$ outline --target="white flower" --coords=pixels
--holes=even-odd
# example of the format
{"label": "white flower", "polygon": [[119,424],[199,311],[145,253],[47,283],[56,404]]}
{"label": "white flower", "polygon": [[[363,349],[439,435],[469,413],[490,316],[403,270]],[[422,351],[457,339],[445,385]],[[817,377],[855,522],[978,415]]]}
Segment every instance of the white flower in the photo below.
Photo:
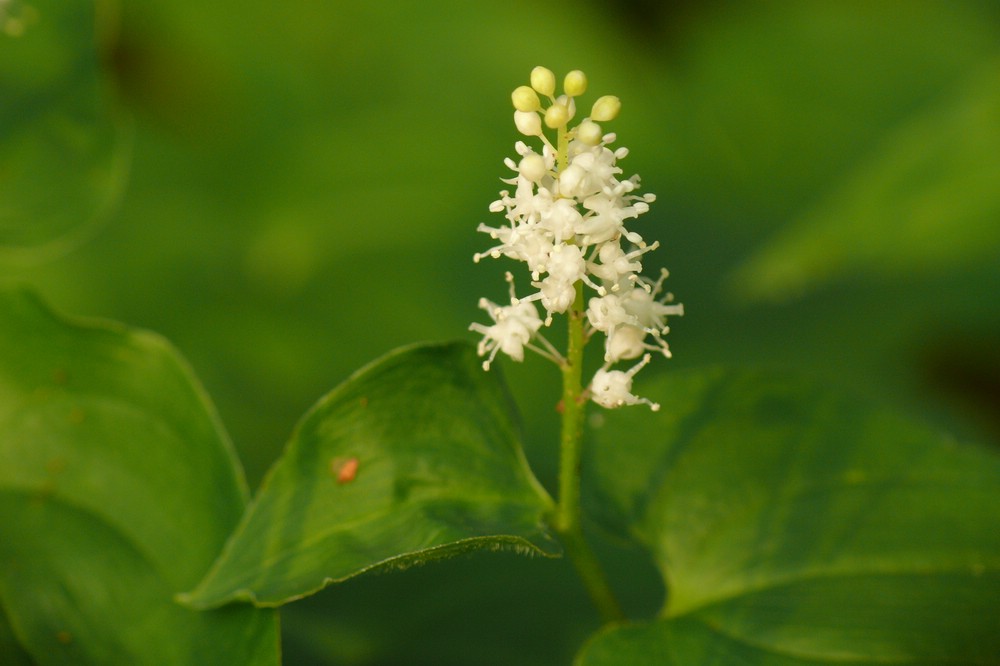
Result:
{"label": "white flower", "polygon": [[[591,107],[591,117],[583,118],[575,127],[569,126],[577,111],[576,98],[588,88],[585,74],[574,70],[564,79],[564,94],[557,97],[555,74],[542,66],[532,70],[530,86],[520,86],[512,93],[515,125],[525,137],[538,137],[540,150],[518,140],[514,147],[519,159],[506,158],[504,162],[514,175],[502,181],[510,186],[488,209],[503,214],[506,222],[498,226],[479,225],[479,230],[489,235],[496,243],[473,259],[505,257],[526,263],[535,292],[517,299],[510,274],[510,306],[499,306],[483,298],[480,303],[494,321],[491,325],[472,324],[470,328],[482,335],[478,354],[488,357],[483,366],[488,369],[499,351],[520,362],[527,347],[560,364],[567,362],[541,334],[541,327],[551,325],[554,315],[573,310],[579,288],[588,288],[595,294],[587,300],[585,340],[599,333],[605,335],[605,365],[595,374],[591,387],[591,399],[605,407],[652,403],[631,394],[632,377],[650,361],[652,351],[668,356],[666,317],[683,315],[683,306],[671,304],[672,294],[660,295],[666,272],[655,282],[640,276],[643,256],[660,246],[656,241],[648,245],[640,234],[625,225],[649,211],[654,195],[636,193],[641,182],[637,175],[625,178],[619,163],[630,152],[625,147],[610,148],[617,135],[603,132],[600,124],[615,119],[622,105],[616,96],[603,96]],[[644,357],[627,372],[611,369],[614,363]],[[539,317],[535,301],[547,312],[544,320]],[[546,137],[546,129],[555,130],[555,142]]]}
{"label": "white flower", "polygon": [[591,385],[592,400],[599,405],[608,408],[615,408],[627,405],[648,404],[653,411],[659,411],[660,405],[645,398],[637,397],[631,393],[634,375],[643,367],[650,362],[651,358],[647,353],[640,362],[627,371],[609,370],[605,367],[598,370],[593,379]]}
{"label": "white flower", "polygon": [[592,262],[588,263],[589,272],[599,278],[604,282],[611,285],[610,290],[617,291],[621,286],[620,282],[638,274],[643,269],[639,258],[645,253],[656,249],[659,245],[658,240],[650,245],[645,245],[627,253],[623,251],[618,243],[609,242],[602,245],[597,253],[600,263]]}
{"label": "white flower", "polygon": [[524,357],[524,348],[543,324],[535,307],[532,303],[517,300],[513,293],[512,284],[511,306],[500,306],[484,298],[480,300],[479,307],[486,310],[495,323],[489,326],[477,323],[471,324],[469,329],[484,335],[478,346],[479,356],[489,353],[489,357],[483,364],[484,369],[488,370],[498,351],[502,351],[516,361],[521,362]]}
{"label": "white flower", "polygon": [[624,324],[634,324],[635,318],[624,307],[621,297],[616,294],[608,294],[603,296],[591,298],[588,304],[587,317],[590,324],[594,329],[608,334],[616,328]]}
{"label": "white flower", "polygon": [[635,317],[636,323],[648,333],[656,337],[665,355],[670,356],[666,344],[659,336],[664,335],[670,331],[665,322],[668,316],[682,316],[684,312],[682,304],[672,304],[673,294],[668,292],[657,298],[662,290],[662,285],[668,274],[667,270],[662,268],[660,277],[656,282],[651,284],[645,278],[639,278],[639,286],[631,290],[623,302],[624,309]]}
{"label": "white flower", "polygon": [[546,325],[551,325],[552,313],[563,313],[574,303],[576,293],[574,282],[557,278],[552,275],[540,282],[531,283],[540,289],[538,293],[542,306],[547,312]]}
{"label": "white flower", "polygon": [[610,363],[637,358],[647,350],[657,348],[645,343],[646,331],[636,326],[628,324],[622,324],[608,332],[605,344],[605,361]]}
{"label": "white flower", "polygon": [[[561,198],[554,202],[540,223],[551,236],[553,242],[561,244],[568,240],[573,239],[582,220],[582,216],[572,200]],[[575,246],[567,246],[563,247],[577,247]]]}

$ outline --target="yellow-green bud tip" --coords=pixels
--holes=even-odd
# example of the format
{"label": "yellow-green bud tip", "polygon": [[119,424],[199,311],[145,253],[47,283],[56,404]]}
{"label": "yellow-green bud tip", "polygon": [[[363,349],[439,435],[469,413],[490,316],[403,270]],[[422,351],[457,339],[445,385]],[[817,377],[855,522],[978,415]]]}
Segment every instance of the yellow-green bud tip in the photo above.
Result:
{"label": "yellow-green bud tip", "polygon": [[594,146],[598,145],[601,141],[603,137],[602,129],[597,123],[590,120],[585,120],[579,124],[576,130],[576,138],[585,145]]}
{"label": "yellow-green bud tip", "polygon": [[592,120],[601,122],[612,120],[618,116],[621,108],[621,103],[618,97],[609,95],[600,97],[594,104],[590,116]]}
{"label": "yellow-green bud tip", "polygon": [[570,112],[566,105],[562,103],[555,103],[548,108],[545,112],[544,120],[547,127],[555,129],[565,126],[570,118]]}
{"label": "yellow-green bud tip", "polygon": [[573,70],[567,74],[564,80],[564,90],[565,94],[571,97],[579,96],[585,93],[587,88],[587,78],[583,71],[577,70]]}
{"label": "yellow-green bud tip", "polygon": [[547,68],[540,66],[536,66],[532,71],[530,77],[531,86],[537,93],[551,97],[555,91],[555,76],[553,72]]}
{"label": "yellow-green bud tip", "polygon": [[514,108],[519,111],[529,112],[540,110],[540,101],[535,90],[528,86],[520,86],[512,92],[512,100]]}

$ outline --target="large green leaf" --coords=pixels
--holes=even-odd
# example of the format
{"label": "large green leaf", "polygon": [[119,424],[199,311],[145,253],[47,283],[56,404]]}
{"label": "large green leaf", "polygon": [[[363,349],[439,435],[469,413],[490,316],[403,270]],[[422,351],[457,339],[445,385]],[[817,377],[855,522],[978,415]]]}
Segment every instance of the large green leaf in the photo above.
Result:
{"label": "large green leaf", "polygon": [[248,495],[239,465],[207,399],[176,352],[157,336],[116,326],[72,323],[56,318],[25,292],[0,292],[0,601],[16,639],[38,664],[274,664],[278,662],[277,625],[272,613],[245,608],[202,614],[178,605],[172,596],[195,583],[211,563],[243,511]]}
{"label": "large green leaf", "polygon": [[612,414],[597,432],[589,466],[592,509],[606,525],[643,543],[651,552],[668,586],[668,599],[658,619],[648,624],[612,628],[594,638],[578,658],[581,664],[870,664],[995,664],[1000,653],[1000,459],[992,452],[961,444],[868,405],[805,382],[713,372],[672,376],[647,392],[665,407],[659,415],[635,410]]}
{"label": "large green leaf", "polygon": [[829,281],[859,274],[877,278],[934,275],[966,270],[969,265],[985,264],[996,271],[1000,234],[1000,60],[993,59],[971,74],[942,102],[923,108],[872,147],[871,154],[831,188],[821,203],[801,215],[761,249],[737,272],[735,281],[744,296],[769,299],[785,299]]}
{"label": "large green leaf", "polygon": [[0,5],[0,119],[0,249],[0,263],[20,263],[41,261],[79,246],[104,221],[121,194],[131,153],[131,126],[113,109],[110,87],[103,72],[100,51],[108,46],[102,43],[113,29],[114,13],[109,1],[13,0]]}
{"label": "large green leaf", "polygon": [[549,555],[559,551],[543,524],[552,502],[530,472],[520,446],[510,399],[496,374],[483,371],[472,347],[463,344],[416,346],[395,352],[365,368],[324,398],[306,415],[213,569],[186,601],[197,607],[211,607],[236,599],[277,606],[374,568],[402,567],[468,550],[508,548]]}

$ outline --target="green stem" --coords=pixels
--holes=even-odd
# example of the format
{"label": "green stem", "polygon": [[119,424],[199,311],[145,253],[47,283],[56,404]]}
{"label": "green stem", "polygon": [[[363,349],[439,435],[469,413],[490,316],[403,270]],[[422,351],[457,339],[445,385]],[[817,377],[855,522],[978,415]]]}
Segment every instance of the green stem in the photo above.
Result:
{"label": "green stem", "polygon": [[584,341],[584,302],[583,283],[577,282],[574,304],[568,314],[569,330],[568,348],[565,362],[562,366],[563,383],[562,416],[559,481],[559,498],[552,526],[561,537],[566,550],[594,603],[605,622],[624,619],[624,614],[596,557],[586,540],[582,531],[580,497],[580,475],[582,439],[586,400],[582,396],[582,368]]}
{"label": "green stem", "polygon": [[562,532],[577,522],[580,511],[580,460],[585,402],[581,400],[582,368],[584,339],[583,330],[583,283],[577,283],[575,301],[568,314],[569,333],[566,361],[562,368],[563,391],[562,398],[562,419],[559,482],[560,492],[557,510],[557,526]]}
{"label": "green stem", "polygon": [[568,165],[568,156],[569,134],[565,126],[558,131],[557,140],[557,161],[556,165],[558,173],[564,171]]}

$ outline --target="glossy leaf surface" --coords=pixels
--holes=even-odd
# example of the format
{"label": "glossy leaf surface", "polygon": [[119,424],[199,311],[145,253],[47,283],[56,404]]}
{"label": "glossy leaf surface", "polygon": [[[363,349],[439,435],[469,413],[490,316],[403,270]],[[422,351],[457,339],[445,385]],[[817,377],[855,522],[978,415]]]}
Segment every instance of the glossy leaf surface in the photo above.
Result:
{"label": "glossy leaf surface", "polygon": [[392,353],[366,368],[321,400],[304,418],[215,567],[186,601],[198,607],[214,606],[237,598],[275,606],[371,569],[404,567],[463,551],[508,548],[549,555],[559,552],[543,524],[552,501],[533,477],[523,456],[509,398],[497,375],[483,371],[473,349],[466,345],[415,346]]}
{"label": "glossy leaf surface", "polygon": [[813,385],[752,374],[732,375],[718,373],[691,373],[663,379],[652,396],[665,406],[657,416],[637,409],[612,415],[598,432],[589,466],[596,491],[593,508],[608,526],[639,541],[651,551],[668,586],[668,598],[659,619],[647,625],[612,629],[595,638],[581,654],[580,664],[768,664],[986,664],[1000,652],[1000,460],[994,453],[956,442],[877,409]]}
{"label": "glossy leaf surface", "polygon": [[0,293],[0,600],[15,641],[39,664],[277,664],[277,625],[272,613],[243,608],[200,614],[177,604],[172,596],[199,580],[243,511],[247,493],[240,468],[205,396],[176,352],[156,335],[105,324],[76,324],[56,318],[33,297],[22,292]]}
{"label": "glossy leaf surface", "polygon": [[899,279],[900,274],[931,275],[965,271],[971,266],[982,264],[995,268],[1000,244],[1000,187],[1000,61],[990,61],[956,86],[955,94],[929,107],[890,134],[874,148],[872,156],[855,167],[842,182],[837,183],[821,204],[806,212],[762,248],[736,273],[742,294],[765,299],[786,299],[834,280],[842,280],[853,274]]}

